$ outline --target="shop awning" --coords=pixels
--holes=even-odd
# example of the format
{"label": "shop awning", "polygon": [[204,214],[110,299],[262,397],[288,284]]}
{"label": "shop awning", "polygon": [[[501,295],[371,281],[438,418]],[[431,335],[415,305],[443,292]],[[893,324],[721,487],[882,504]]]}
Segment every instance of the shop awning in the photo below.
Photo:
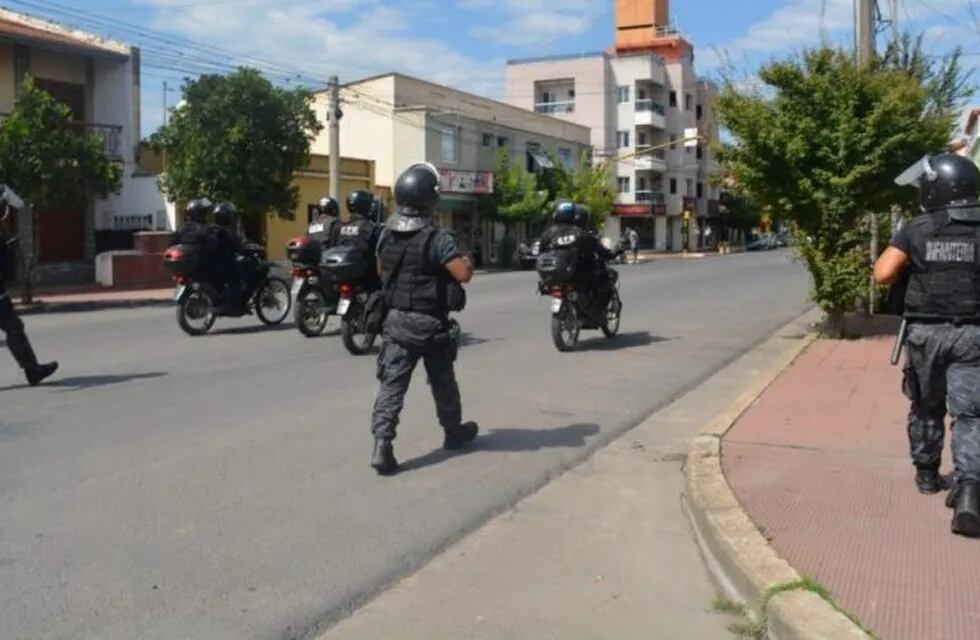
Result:
{"label": "shop awning", "polygon": [[548,156],[540,151],[528,150],[528,154],[533,160],[538,169],[554,169],[554,164]]}

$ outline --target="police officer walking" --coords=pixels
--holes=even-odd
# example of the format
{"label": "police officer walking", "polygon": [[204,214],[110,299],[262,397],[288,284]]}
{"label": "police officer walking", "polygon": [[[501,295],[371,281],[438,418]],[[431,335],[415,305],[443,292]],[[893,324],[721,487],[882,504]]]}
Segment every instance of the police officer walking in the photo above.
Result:
{"label": "police officer walking", "polygon": [[53,374],[58,368],[57,362],[43,364],[39,363],[24,330],[24,324],[15,311],[11,297],[5,286],[5,272],[10,256],[8,248],[15,239],[7,237],[7,228],[12,208],[21,208],[24,202],[8,187],[0,185],[0,259],[0,329],[5,333],[7,345],[17,363],[23,370],[29,384],[34,387]]}
{"label": "police officer walking", "polygon": [[922,493],[933,494],[945,488],[939,472],[944,438],[944,419],[948,408],[954,422],[952,444],[955,472],[953,489],[946,502],[953,509],[952,532],[972,537],[980,536],[980,342],[980,200],[980,172],[970,159],[949,153],[923,159],[896,179],[897,184],[918,186],[922,213],[899,231],[875,265],[875,280],[890,285],[908,276],[904,315],[909,323],[903,391],[911,402],[908,425],[911,456],[916,469],[915,482]]}
{"label": "police officer walking", "polygon": [[453,369],[458,347],[449,312],[459,310],[452,289],[472,279],[473,265],[460,250],[451,234],[435,225],[431,216],[440,198],[438,170],[425,162],[411,166],[397,179],[395,187],[396,213],[389,221],[380,238],[378,263],[383,285],[382,294],[388,311],[383,326],[383,343],[378,361],[379,390],[374,407],[371,427],[375,442],[371,465],[381,475],[394,474],[398,468],[392,444],[412,375],[419,360],[423,360],[435,402],[438,419],[444,431],[444,449],[455,450],[476,438],[479,428],[475,422],[463,422],[460,393]]}
{"label": "police officer walking", "polygon": [[307,235],[319,241],[324,251],[334,245],[337,237],[339,221],[339,205],[335,199],[328,197],[322,197],[315,207],[319,215],[308,227]]}

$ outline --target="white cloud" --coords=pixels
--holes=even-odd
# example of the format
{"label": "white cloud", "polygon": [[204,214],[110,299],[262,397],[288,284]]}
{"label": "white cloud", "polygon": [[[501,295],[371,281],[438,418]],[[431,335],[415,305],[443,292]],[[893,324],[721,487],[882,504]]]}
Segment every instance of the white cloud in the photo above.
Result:
{"label": "white cloud", "polygon": [[592,29],[599,17],[610,10],[606,3],[595,0],[567,0],[560,2],[545,0],[459,0],[458,7],[471,10],[487,10],[489,23],[472,28],[470,34],[481,40],[514,47],[537,48],[546,48],[566,38],[579,36]]}

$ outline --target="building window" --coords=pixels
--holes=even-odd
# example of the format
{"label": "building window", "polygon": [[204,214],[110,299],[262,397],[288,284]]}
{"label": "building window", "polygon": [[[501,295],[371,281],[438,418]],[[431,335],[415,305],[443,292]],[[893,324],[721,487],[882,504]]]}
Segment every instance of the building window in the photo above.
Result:
{"label": "building window", "polygon": [[649,98],[649,97],[648,93],[646,89],[641,87],[637,89],[637,99],[640,100],[645,100]]}
{"label": "building window", "polygon": [[481,137],[481,145],[485,148],[489,148],[493,146],[495,137],[493,134],[487,133],[483,133]]}
{"label": "building window", "polygon": [[704,197],[703,188],[703,183],[699,182],[698,182],[696,186],[696,197],[700,199]]}
{"label": "building window", "polygon": [[698,145],[696,148],[696,155],[697,159],[702,159],[703,157],[703,149],[702,145]]}
{"label": "building window", "polygon": [[676,150],[676,146],[677,136],[675,135],[671,135],[670,138],[670,149],[672,150]]}
{"label": "building window", "polygon": [[696,118],[697,120],[701,120],[703,116],[703,105],[697,103],[696,108]]}
{"label": "building window", "polygon": [[569,99],[572,100],[575,98],[575,89],[573,88],[568,90],[567,94]]}
{"label": "building window", "polygon": [[649,140],[647,132],[643,131],[639,131],[637,134],[637,142],[638,146],[643,147],[648,146]]}
{"label": "building window", "polygon": [[567,148],[558,148],[557,155],[562,166],[568,171],[574,171],[574,162],[572,150]]}
{"label": "building window", "polygon": [[617,131],[617,146],[620,148],[626,148],[630,147],[630,131]]}
{"label": "building window", "polygon": [[677,192],[677,179],[675,178],[670,178],[670,189],[669,189],[671,194],[676,194]]}
{"label": "building window", "polygon": [[555,101],[553,94],[547,91],[542,91],[541,103],[551,103]]}
{"label": "building window", "polygon": [[694,197],[694,179],[686,179],[686,197]]}
{"label": "building window", "polygon": [[685,110],[689,111],[693,111],[693,96],[690,94],[685,94]]}
{"label": "building window", "polygon": [[617,86],[617,102],[621,104],[626,103],[630,101],[630,88],[627,84],[627,86]]}
{"label": "building window", "polygon": [[459,129],[455,126],[443,126],[441,137],[442,157],[443,161],[449,163],[454,163],[458,162],[458,137]]}
{"label": "building window", "polygon": [[644,176],[637,176],[637,191],[648,191],[648,179]]}
{"label": "building window", "polygon": [[509,146],[509,138],[505,136],[497,136],[497,144],[498,148],[505,148]]}
{"label": "building window", "polygon": [[618,193],[626,193],[630,192],[630,177],[626,176],[617,177],[617,189]]}
{"label": "building window", "polygon": [[670,91],[669,94],[669,106],[672,107],[677,107],[677,95],[676,91]]}

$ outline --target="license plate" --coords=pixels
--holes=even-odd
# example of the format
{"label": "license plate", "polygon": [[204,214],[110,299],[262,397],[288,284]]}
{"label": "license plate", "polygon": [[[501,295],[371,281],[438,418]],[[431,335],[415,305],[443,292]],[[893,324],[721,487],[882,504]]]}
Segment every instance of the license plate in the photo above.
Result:
{"label": "license plate", "polygon": [[177,285],[174,295],[174,300],[178,302],[186,289],[186,285]]}
{"label": "license plate", "polygon": [[305,281],[305,278],[294,278],[292,288],[292,292],[291,294],[294,299],[298,296],[300,290]]}
{"label": "license plate", "polygon": [[557,313],[562,309],[563,300],[558,298],[553,298],[551,306],[552,310],[552,313]]}
{"label": "license plate", "polygon": [[338,304],[338,308],[337,313],[340,316],[344,316],[348,310],[351,304],[351,300],[347,298],[341,298]]}

